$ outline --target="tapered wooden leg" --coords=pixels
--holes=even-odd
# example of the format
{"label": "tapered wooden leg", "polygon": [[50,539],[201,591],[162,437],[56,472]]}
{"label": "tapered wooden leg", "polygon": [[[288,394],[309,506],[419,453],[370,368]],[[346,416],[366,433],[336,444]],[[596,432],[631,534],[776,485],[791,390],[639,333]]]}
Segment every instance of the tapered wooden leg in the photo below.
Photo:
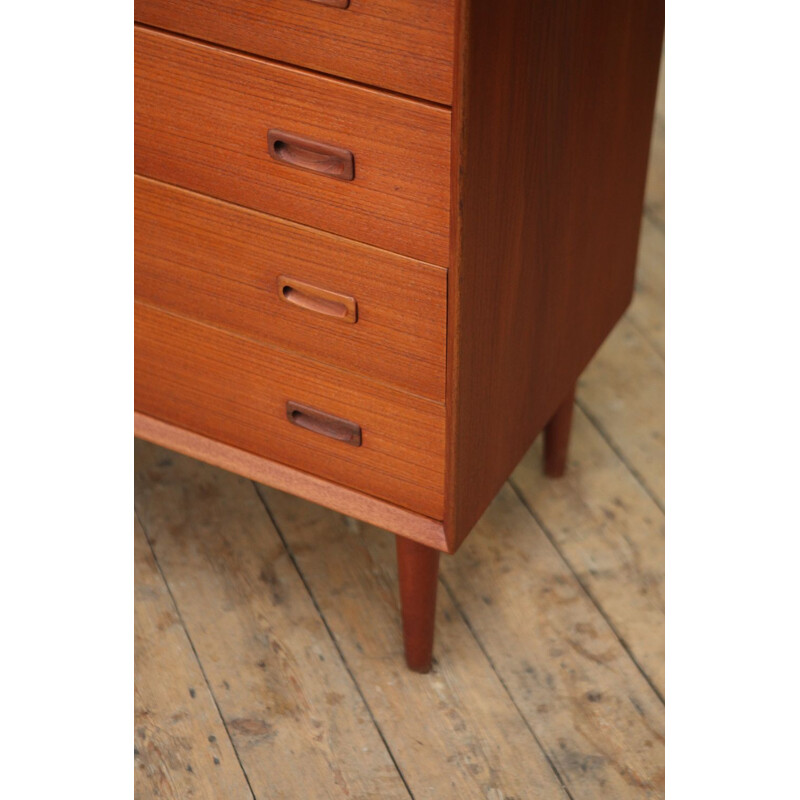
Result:
{"label": "tapered wooden leg", "polygon": [[396,536],[398,570],[403,622],[403,633],[406,661],[409,668],[415,671],[424,673],[430,671],[432,655],[436,598],[438,578],[439,551],[401,536]]}
{"label": "tapered wooden leg", "polygon": [[569,395],[559,407],[554,415],[547,424],[545,430],[545,474],[551,477],[562,477],[566,469],[568,446],[571,429],[575,391],[574,386]]}

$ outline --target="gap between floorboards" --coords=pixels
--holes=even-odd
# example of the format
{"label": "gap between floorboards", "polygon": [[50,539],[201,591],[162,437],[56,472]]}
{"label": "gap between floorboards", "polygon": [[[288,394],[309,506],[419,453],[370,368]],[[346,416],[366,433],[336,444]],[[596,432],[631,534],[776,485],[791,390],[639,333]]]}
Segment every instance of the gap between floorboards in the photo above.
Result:
{"label": "gap between floorboards", "polygon": [[330,638],[332,643],[366,710],[411,800],[416,800],[405,777],[399,766],[380,725],[377,721],[371,708],[329,624],[286,539],[266,500],[258,490],[257,484],[251,481],[255,493],[276,531],[279,538]]}
{"label": "gap between floorboards", "polygon": [[614,636],[618,641],[634,665],[663,705],[665,701],[664,697],[635,657],[625,640],[619,633],[602,607],[574,569],[572,565],[559,548],[556,539],[543,520],[527,501],[524,495],[510,477],[507,482],[514,493],[535,522],[541,529],[561,560],[575,579],[577,583],[608,625]]}
{"label": "gap between floorboards", "polygon": [[134,512],[145,536],[157,570],[164,584],[196,661],[227,737],[230,743],[253,800],[257,800],[255,794],[234,742],[231,736],[226,719],[223,715],[216,697],[194,643],[185,624],[182,613],[153,547],[148,530],[134,505]]}

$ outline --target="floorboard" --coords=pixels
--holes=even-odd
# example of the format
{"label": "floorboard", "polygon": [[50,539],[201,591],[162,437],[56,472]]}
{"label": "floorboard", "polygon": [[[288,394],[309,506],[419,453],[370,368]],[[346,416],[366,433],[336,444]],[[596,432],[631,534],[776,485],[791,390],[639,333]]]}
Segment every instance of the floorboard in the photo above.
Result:
{"label": "floorboard", "polygon": [[532,733],[447,594],[440,592],[437,610],[436,664],[430,675],[411,673],[404,664],[396,571],[394,537],[316,505],[266,487],[258,488],[330,627],[415,798],[564,798],[562,787]]}
{"label": "floorboard", "polygon": [[135,645],[134,741],[136,798],[192,798],[214,800],[223,797],[233,800],[252,798],[252,793],[166,585],[158,570],[141,525],[134,519],[135,555]]}
{"label": "floorboard", "polygon": [[557,769],[574,800],[597,797],[599,791],[612,798],[653,798],[663,796],[664,708],[656,693],[638,670],[616,636],[511,487],[506,484],[455,557],[443,559],[442,577],[496,670]]}
{"label": "floorboard", "polygon": [[665,68],[664,55],[662,50],[661,65],[655,105],[654,121],[649,159],[645,199],[645,215],[651,219],[659,226],[662,233],[664,232],[665,212]]}
{"label": "floorboard", "polygon": [[665,303],[664,246],[664,233],[648,217],[644,217],[642,222],[639,251],[636,273],[636,288],[632,304],[627,312],[626,317],[663,360],[665,355],[665,328],[664,307]]}
{"label": "floorboard", "polygon": [[577,403],[608,443],[662,510],[665,500],[664,443],[665,366],[663,359],[625,316],[617,325],[578,381]]}
{"label": "floorboard", "polygon": [[567,472],[560,480],[549,480],[542,472],[542,441],[537,441],[514,472],[511,481],[555,547],[606,618],[639,667],[663,698],[664,690],[664,514],[611,449],[582,412],[575,408]]}
{"label": "floorboard", "polygon": [[136,452],[136,507],[203,667],[223,718],[257,798],[305,798],[357,797],[408,798],[409,794],[360,695],[250,481],[138,440]]}

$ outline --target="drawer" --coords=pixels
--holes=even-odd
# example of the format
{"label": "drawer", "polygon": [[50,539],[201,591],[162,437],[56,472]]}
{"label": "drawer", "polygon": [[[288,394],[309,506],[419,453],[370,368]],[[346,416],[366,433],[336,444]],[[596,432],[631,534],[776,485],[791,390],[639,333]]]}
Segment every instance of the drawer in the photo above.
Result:
{"label": "drawer", "polygon": [[[443,519],[444,406],[282,350],[261,344],[137,302],[135,318],[135,410],[219,441],[361,491],[436,519]],[[360,447],[301,426],[320,427],[334,436],[348,427],[319,421],[306,407],[360,426]],[[287,402],[300,404],[293,424],[287,417]]]}
{"label": "drawer", "polygon": [[447,274],[446,270],[138,176],[135,180],[135,296],[147,303],[301,353],[443,403],[445,387],[446,311]]}
{"label": "drawer", "polygon": [[135,0],[135,19],[140,22],[252,53],[447,105],[451,103],[455,29],[454,0],[351,0],[345,9],[309,0]]}
{"label": "drawer", "polygon": [[[449,242],[450,111],[445,109],[137,27],[136,34],[135,170],[145,175],[437,265],[447,266]],[[353,154],[354,178],[349,181],[328,173],[345,166],[341,152]],[[268,132],[282,132],[271,148]],[[324,147],[335,148],[332,156],[320,153]]]}

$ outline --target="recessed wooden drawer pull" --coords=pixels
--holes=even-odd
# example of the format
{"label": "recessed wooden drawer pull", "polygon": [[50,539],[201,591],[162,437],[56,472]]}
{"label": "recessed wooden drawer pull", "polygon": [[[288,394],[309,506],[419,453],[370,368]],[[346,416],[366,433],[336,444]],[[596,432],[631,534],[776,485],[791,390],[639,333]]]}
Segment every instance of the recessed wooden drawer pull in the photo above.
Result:
{"label": "recessed wooden drawer pull", "polygon": [[324,5],[343,9],[348,7],[350,0],[310,0],[313,2]]}
{"label": "recessed wooden drawer pull", "polygon": [[297,135],[274,129],[269,129],[268,134],[269,155],[275,160],[291,166],[325,175],[339,180],[350,181],[354,179],[354,157],[352,152],[346,149],[320,142]]}
{"label": "recessed wooden drawer pull", "polygon": [[277,283],[278,292],[281,299],[293,305],[348,323],[355,323],[357,319],[357,303],[354,297],[329,291],[304,282],[298,281],[286,276],[279,276]]}
{"label": "recessed wooden drawer pull", "polygon": [[288,420],[293,424],[313,432],[356,446],[361,446],[361,428],[357,424],[292,401],[287,401],[286,410]]}

